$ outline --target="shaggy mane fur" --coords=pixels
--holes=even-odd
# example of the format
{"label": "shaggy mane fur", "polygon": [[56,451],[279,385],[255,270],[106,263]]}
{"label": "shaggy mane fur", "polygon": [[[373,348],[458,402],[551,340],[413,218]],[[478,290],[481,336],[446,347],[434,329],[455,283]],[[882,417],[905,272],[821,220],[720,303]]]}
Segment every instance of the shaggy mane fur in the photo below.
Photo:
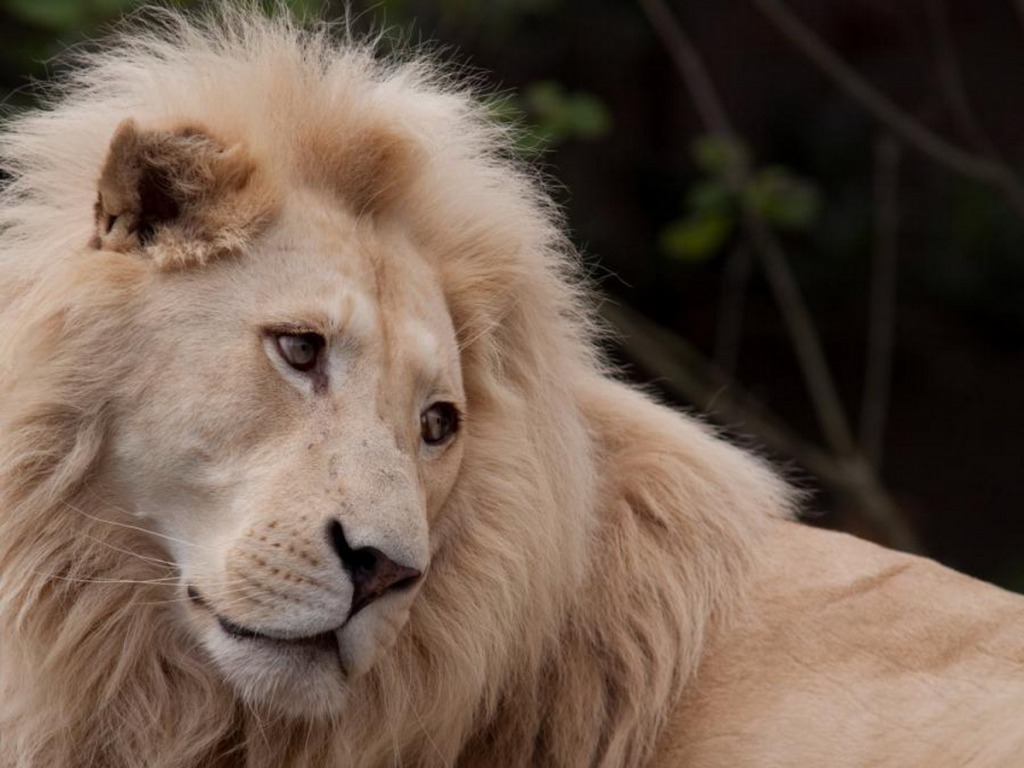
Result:
{"label": "shaggy mane fur", "polygon": [[[787,514],[788,490],[762,464],[608,376],[594,347],[592,325],[557,214],[538,182],[508,157],[509,138],[472,96],[423,60],[384,61],[367,46],[241,9],[196,22],[165,11],[144,17],[101,52],[84,55],[46,108],[12,121],[0,139],[0,163],[12,176],[0,198],[0,764],[3,768],[247,766],[643,766],[657,745],[665,716],[692,678],[707,635],[742,598],[745,577],[769,517]],[[346,717],[296,721],[254,709],[236,698],[177,621],[173,567],[157,536],[135,527],[134,516],[94,480],[107,444],[109,384],[122,374],[137,272],[89,250],[99,176],[117,127],[127,120],[169,131],[196,123],[230,145],[241,144],[268,179],[285,166],[331,177],[340,203],[367,215],[398,217],[437,264],[459,339],[472,421],[460,477],[434,534],[442,544],[397,646],[355,685]]]}

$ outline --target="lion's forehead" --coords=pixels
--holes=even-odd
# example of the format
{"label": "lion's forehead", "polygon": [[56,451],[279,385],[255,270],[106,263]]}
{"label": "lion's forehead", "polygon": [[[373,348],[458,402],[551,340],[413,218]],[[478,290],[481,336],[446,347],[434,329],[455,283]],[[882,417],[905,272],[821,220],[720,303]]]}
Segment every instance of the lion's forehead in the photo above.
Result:
{"label": "lion's forehead", "polygon": [[291,315],[295,321],[307,320],[322,326],[326,332],[357,345],[372,348],[383,347],[388,360],[415,367],[419,375],[438,377],[456,358],[455,334],[438,274],[428,259],[411,244],[401,229],[354,219],[321,194],[308,191],[286,196],[290,201],[281,214],[278,224],[260,248],[265,266],[259,279],[270,282],[276,301],[256,306],[257,312]]}
{"label": "lion's forehead", "polygon": [[351,343],[362,345],[370,343],[381,335],[381,315],[378,304],[367,291],[355,285],[344,283],[327,289],[329,300],[323,301],[326,330],[331,334],[345,339]]}
{"label": "lion's forehead", "polygon": [[440,379],[443,375],[449,359],[437,333],[426,322],[413,318],[405,318],[397,325],[406,362],[426,379]]}

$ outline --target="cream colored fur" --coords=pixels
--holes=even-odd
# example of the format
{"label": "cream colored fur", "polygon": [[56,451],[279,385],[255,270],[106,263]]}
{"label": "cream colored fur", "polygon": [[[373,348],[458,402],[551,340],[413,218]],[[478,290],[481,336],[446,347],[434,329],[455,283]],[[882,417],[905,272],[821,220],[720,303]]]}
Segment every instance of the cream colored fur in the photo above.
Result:
{"label": "cream colored fur", "polygon": [[[163,13],[81,62],[50,108],[18,119],[2,136],[3,163],[14,174],[0,205],[0,760],[2,768],[249,766],[477,766],[944,765],[935,744],[953,732],[993,766],[1014,751],[1007,712],[1021,713],[1021,602],[927,564],[789,524],[790,492],[757,460],[609,376],[596,353],[589,309],[556,213],[535,180],[506,156],[508,138],[477,102],[422,61],[380,62],[367,48],[240,10],[201,24]],[[331,515],[428,571],[417,590],[365,610],[361,626],[337,634],[347,675],[318,661],[305,674],[270,654],[231,645],[184,592],[190,580],[208,587],[219,610],[266,627],[320,631],[346,612],[351,588],[327,564],[321,522]],[[318,388],[274,359],[253,330],[282,318],[322,324],[332,341],[327,384]],[[466,422],[451,450],[431,455],[408,434],[424,379],[464,407]],[[143,178],[157,167],[158,191],[175,202],[140,235]],[[905,609],[917,618],[905,632],[903,607],[922,600],[953,607]],[[935,699],[914,715],[918,693]]]}

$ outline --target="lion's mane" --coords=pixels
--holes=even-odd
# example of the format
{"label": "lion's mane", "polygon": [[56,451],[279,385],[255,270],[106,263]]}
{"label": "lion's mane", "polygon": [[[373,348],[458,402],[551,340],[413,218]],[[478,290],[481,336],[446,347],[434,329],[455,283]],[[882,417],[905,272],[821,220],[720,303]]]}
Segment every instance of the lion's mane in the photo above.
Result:
{"label": "lion's mane", "polygon": [[[536,178],[509,155],[510,137],[470,92],[423,58],[385,61],[363,43],[237,9],[200,22],[166,12],[147,15],[104,49],[81,55],[45,108],[11,121],[0,139],[0,162],[9,174],[0,204],[0,767],[252,766],[640,766],[650,757],[666,715],[692,677],[706,638],[738,602],[766,520],[787,510],[787,488],[756,460],[716,439],[699,423],[669,411],[609,376],[595,348],[594,325],[558,215]],[[426,251],[435,253],[460,344],[471,420],[462,472],[434,535],[440,543],[427,581],[396,647],[355,685],[345,717],[294,721],[246,706],[228,689],[175,619],[172,565],[156,536],[136,528],[135,517],[94,481],[111,429],[106,394],[131,357],[130,311],[139,277],[87,252],[99,169],[116,126],[128,116],[142,122],[195,121],[245,143],[257,158],[304,152],[291,138],[315,125],[324,167],[356,162],[344,152],[346,138],[382,129],[408,150],[393,169],[398,208]]]}

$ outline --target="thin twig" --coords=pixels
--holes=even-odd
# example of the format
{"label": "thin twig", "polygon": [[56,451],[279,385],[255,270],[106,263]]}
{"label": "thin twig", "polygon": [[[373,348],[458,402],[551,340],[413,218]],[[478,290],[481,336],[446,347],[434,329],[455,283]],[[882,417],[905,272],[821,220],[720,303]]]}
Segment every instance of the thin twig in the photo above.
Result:
{"label": "thin twig", "polygon": [[748,206],[744,211],[745,226],[759,255],[767,279],[771,287],[791,338],[824,436],[834,452],[840,456],[853,457],[857,452],[857,448],[824,354],[819,334],[780,244],[777,238],[762,217]]}
{"label": "thin twig", "polygon": [[698,114],[707,131],[728,138],[734,138],[734,130],[699,54],[688,38],[663,0],[638,0],[647,17],[651,26],[660,39],[673,61],[691,96]]}
{"label": "thin twig", "polygon": [[927,128],[893,103],[872,86],[829,47],[780,0],[752,0],[753,4],[813,63],[848,95],[904,140],[906,144],[922,152],[938,163],[963,175],[991,185],[1000,190],[1019,214],[1024,215],[1024,186],[1014,172],[1005,164],[967,151],[948,142]]}
{"label": "thin twig", "polygon": [[948,7],[945,0],[931,0],[927,6],[928,23],[931,28],[935,47],[935,61],[940,85],[950,112],[963,136],[972,143],[977,151],[994,161],[1002,162],[994,143],[972,109],[959,59],[956,52],[952,32],[950,28]]}
{"label": "thin twig", "polygon": [[865,519],[875,526],[886,543],[906,551],[921,551],[920,543],[893,500],[876,482],[869,466],[861,459],[835,458],[797,435],[758,401],[739,387],[733,379],[718,369],[695,348],[678,335],[648,320],[636,311],[622,305],[606,304],[602,309],[603,316],[617,332],[630,359],[655,379],[665,391],[692,404],[718,423],[754,436],[772,451],[791,458],[833,490],[852,500]]}
{"label": "thin twig", "polygon": [[899,218],[899,168],[901,152],[899,144],[891,135],[884,135],[877,140],[875,147],[875,246],[873,258],[870,301],[867,358],[860,427],[860,440],[863,451],[874,470],[878,473],[882,460],[884,435],[888,414],[896,320],[896,290]]}

